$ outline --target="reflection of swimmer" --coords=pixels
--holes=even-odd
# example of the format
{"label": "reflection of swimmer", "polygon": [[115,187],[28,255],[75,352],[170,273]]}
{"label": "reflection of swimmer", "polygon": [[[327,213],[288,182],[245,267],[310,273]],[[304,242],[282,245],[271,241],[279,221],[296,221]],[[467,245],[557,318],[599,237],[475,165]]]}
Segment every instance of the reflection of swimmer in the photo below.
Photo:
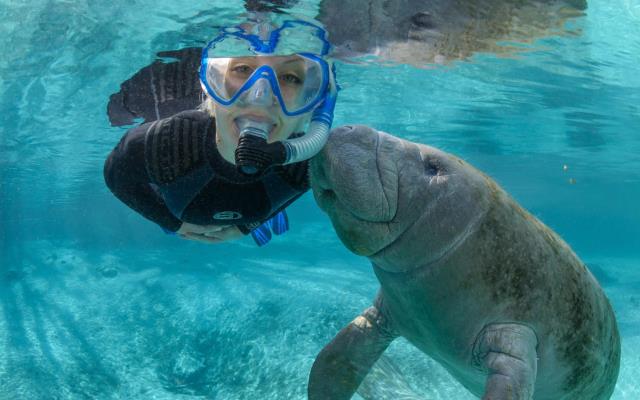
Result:
{"label": "reflection of swimmer", "polygon": [[168,63],[159,60],[143,68],[121,85],[120,91],[110,96],[107,111],[110,122],[114,127],[133,124],[136,119],[140,118],[147,122],[171,116],[181,111],[196,109],[202,102],[203,96],[198,77],[202,48],[187,48],[179,50],[161,52],[156,55],[163,59],[170,58],[176,60]]}
{"label": "reflection of swimmer", "polygon": [[277,27],[271,22],[254,22],[223,31],[203,50],[199,78],[207,99],[198,109],[186,111],[130,129],[109,156],[105,164],[105,181],[114,194],[133,209],[170,232],[177,232],[181,237],[212,243],[233,239],[250,232],[259,245],[266,243],[273,232],[279,234],[289,229],[284,209],[308,189],[307,160],[321,149],[326,140],[332,120],[336,94],[333,73],[324,57],[330,49],[323,29],[306,21],[288,20]]}

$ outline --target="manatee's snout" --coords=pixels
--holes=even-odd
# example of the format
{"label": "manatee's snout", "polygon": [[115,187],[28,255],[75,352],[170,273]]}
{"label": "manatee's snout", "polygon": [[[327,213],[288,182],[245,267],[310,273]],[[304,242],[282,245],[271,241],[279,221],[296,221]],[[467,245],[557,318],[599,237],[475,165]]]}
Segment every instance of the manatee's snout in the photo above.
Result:
{"label": "manatee's snout", "polygon": [[347,126],[332,130],[324,150],[310,162],[310,181],[317,203],[328,215],[336,232],[347,248],[356,254],[368,257],[381,269],[389,271],[407,271],[440,259],[471,235],[490,207],[491,193],[486,190],[488,178],[454,156],[428,146],[410,142],[365,126]]}
{"label": "manatee's snout", "polygon": [[333,186],[328,177],[326,168],[328,167],[328,163],[331,155],[326,151],[327,147],[332,146],[335,140],[330,140],[337,135],[341,135],[343,131],[353,131],[353,126],[340,126],[342,127],[335,128],[331,131],[328,141],[321,152],[311,160],[310,167],[311,184],[316,195],[327,196],[334,196]]}
{"label": "manatee's snout", "polygon": [[356,125],[339,127],[333,130],[324,149],[311,163],[311,182],[317,201],[323,209],[339,207],[343,207],[358,219],[371,222],[388,222],[392,220],[397,210],[397,166],[390,156],[380,152],[382,138],[377,131],[369,127]]}

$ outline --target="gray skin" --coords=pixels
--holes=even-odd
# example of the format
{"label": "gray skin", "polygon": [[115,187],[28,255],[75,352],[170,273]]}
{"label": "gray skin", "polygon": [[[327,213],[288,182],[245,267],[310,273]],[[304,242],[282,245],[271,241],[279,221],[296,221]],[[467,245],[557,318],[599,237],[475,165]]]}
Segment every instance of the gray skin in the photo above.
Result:
{"label": "gray skin", "polygon": [[327,28],[332,43],[336,48],[337,56],[348,59],[355,54],[376,54],[380,59],[417,65],[436,62],[443,63],[453,60],[466,58],[476,52],[489,52],[502,53],[514,51],[518,47],[509,47],[499,42],[529,42],[537,38],[563,33],[566,20],[582,15],[586,7],[586,0],[435,0],[431,1],[417,0],[349,0],[323,0],[320,5],[318,18]]}
{"label": "gray skin", "polygon": [[401,336],[441,364],[472,393],[485,399],[608,399],[612,393],[618,376],[620,358],[620,340],[614,313],[603,291],[591,273],[561,238],[520,206],[490,178],[460,159],[431,147],[402,140],[364,126],[334,128],[325,149],[311,161],[311,184],[316,201],[329,216],[340,239],[352,252],[369,258],[381,286],[373,305],[347,325],[319,354],[312,368],[309,384],[309,399],[349,399],[371,367],[394,339]]}

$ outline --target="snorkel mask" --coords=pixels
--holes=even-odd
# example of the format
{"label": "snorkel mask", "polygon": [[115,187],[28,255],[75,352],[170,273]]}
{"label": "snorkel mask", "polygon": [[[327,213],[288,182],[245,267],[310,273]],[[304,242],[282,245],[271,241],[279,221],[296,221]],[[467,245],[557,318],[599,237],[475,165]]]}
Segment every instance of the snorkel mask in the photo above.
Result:
{"label": "snorkel mask", "polygon": [[200,80],[204,91],[220,106],[272,104],[275,98],[285,116],[297,116],[313,111],[308,131],[303,136],[279,142],[267,143],[271,123],[245,118],[238,120],[240,131],[239,143],[235,153],[236,166],[246,174],[259,174],[272,165],[295,163],[310,158],[320,151],[326,142],[332,122],[337,90],[332,71],[324,57],[328,54],[330,46],[323,28],[302,20],[286,20],[277,29],[269,22],[252,24],[251,32],[240,26],[222,29],[220,34],[203,49],[200,70]]}

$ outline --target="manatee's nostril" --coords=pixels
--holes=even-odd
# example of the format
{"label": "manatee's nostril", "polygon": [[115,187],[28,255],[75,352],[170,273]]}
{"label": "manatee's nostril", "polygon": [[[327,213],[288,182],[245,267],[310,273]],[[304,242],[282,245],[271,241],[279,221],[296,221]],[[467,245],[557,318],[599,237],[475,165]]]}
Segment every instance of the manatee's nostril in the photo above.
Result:
{"label": "manatee's nostril", "polygon": [[325,189],[324,191],[323,189],[322,195],[328,199],[334,199],[336,198],[336,194],[334,190],[330,189]]}
{"label": "manatee's nostril", "polygon": [[326,209],[326,207],[330,206],[336,203],[337,199],[336,193],[333,190],[329,189],[322,189],[319,193],[318,199],[318,203],[322,209]]}

